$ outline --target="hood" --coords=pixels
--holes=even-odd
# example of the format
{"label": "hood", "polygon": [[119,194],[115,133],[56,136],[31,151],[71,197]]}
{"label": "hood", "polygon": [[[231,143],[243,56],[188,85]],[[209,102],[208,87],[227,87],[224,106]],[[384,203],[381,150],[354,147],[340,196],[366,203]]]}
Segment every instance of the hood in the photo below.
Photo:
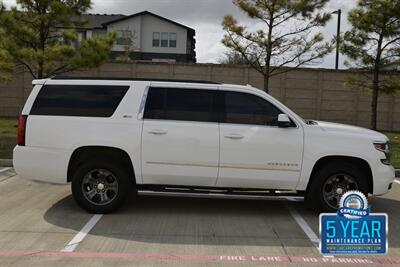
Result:
{"label": "hood", "polygon": [[389,140],[384,134],[368,129],[356,126],[328,122],[320,121],[316,121],[317,123],[317,127],[319,127],[324,131],[340,133],[346,133],[356,135],[358,135],[371,138],[373,141],[384,142],[389,141]]}

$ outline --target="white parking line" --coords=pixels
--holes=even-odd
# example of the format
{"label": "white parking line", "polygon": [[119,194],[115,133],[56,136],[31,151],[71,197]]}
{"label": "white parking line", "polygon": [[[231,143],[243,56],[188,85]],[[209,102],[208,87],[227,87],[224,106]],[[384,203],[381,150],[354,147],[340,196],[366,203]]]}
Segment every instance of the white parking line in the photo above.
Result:
{"label": "white parking line", "polygon": [[79,243],[83,241],[83,240],[90,231],[102,217],[104,215],[97,214],[95,215],[93,215],[93,216],[88,222],[80,231],[79,233],[75,235],[73,239],[69,242],[65,248],[60,251],[62,252],[73,252],[79,244]]}
{"label": "white parking line", "polygon": [[7,171],[13,168],[9,167],[5,167],[7,168],[0,168],[0,173]]}
{"label": "white parking line", "polygon": [[400,181],[397,179],[395,179],[394,182],[398,184],[400,184]]}
{"label": "white parking line", "polygon": [[287,204],[287,207],[290,213],[294,219],[303,231],[308,237],[317,249],[318,247],[319,249],[319,243],[320,241],[318,237],[311,228],[301,215],[289,204]]}
{"label": "white parking line", "polygon": [[[290,204],[286,204],[287,207],[290,213],[299,226],[308,237],[316,248],[319,250],[319,246],[320,240],[318,237],[308,224],[304,219]],[[332,255],[323,255],[324,258],[334,258],[334,256]],[[288,200],[290,200],[289,197]]]}

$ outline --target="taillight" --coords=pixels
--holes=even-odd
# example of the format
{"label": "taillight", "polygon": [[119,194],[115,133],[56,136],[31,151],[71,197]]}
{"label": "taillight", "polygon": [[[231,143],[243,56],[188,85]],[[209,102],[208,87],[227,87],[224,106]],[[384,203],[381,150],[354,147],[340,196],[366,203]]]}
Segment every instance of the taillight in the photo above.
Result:
{"label": "taillight", "polygon": [[26,129],[27,115],[22,115],[19,117],[18,126],[18,145],[21,146],[25,146],[25,137]]}

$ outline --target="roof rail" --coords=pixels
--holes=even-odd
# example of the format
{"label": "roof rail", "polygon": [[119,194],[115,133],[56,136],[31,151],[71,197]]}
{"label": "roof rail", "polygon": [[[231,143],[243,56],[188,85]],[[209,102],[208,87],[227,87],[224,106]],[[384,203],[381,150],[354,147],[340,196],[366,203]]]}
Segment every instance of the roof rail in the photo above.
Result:
{"label": "roof rail", "polygon": [[56,76],[50,79],[55,80],[105,80],[126,81],[144,81],[165,82],[170,82],[187,83],[191,83],[212,84],[222,84],[218,82],[217,82],[201,80],[191,80],[171,79],[167,79],[147,78],[129,78],[109,77],[84,77],[64,76]]}

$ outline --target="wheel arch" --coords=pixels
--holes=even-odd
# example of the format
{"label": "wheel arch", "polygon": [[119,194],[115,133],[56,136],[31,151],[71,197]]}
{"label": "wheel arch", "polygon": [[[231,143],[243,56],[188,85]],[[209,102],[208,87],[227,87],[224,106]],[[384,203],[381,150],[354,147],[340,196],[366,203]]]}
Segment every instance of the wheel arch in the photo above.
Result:
{"label": "wheel arch", "polygon": [[128,153],[124,150],[119,148],[107,146],[81,146],[83,147],[76,148],[71,155],[69,160],[67,172],[67,182],[71,182],[73,175],[74,171],[83,163],[90,159],[99,158],[106,158],[111,160],[122,164],[122,165],[130,175],[132,184],[136,184],[135,173],[132,160]]}
{"label": "wheel arch", "polygon": [[349,156],[326,156],[321,158],[314,164],[307,187],[306,191],[308,191],[316,176],[317,171],[323,167],[329,164],[333,163],[337,163],[339,164],[344,162],[352,164],[357,167],[359,168],[365,173],[368,186],[368,193],[372,193],[373,191],[373,176],[371,167],[368,162],[361,158]]}

